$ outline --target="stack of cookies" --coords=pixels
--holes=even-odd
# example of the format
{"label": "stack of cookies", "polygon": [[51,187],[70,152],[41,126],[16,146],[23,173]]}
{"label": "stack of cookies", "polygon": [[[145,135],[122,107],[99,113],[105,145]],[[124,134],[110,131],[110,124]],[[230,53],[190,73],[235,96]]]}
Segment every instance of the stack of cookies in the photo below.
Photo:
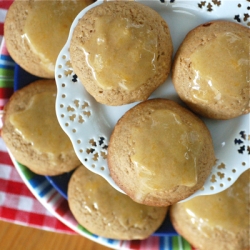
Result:
{"label": "stack of cookies", "polygon": [[[40,80],[16,92],[5,109],[4,124],[2,136],[15,158],[38,174],[55,175],[72,170],[78,166],[71,178],[68,189],[68,199],[70,208],[77,221],[93,233],[113,239],[145,239],[155,231],[164,220],[169,207],[171,206],[171,217],[176,230],[193,244],[201,249],[208,245],[210,249],[249,249],[249,242],[246,238],[249,230],[244,223],[238,223],[249,211],[248,192],[240,191],[247,189],[247,181],[243,180],[243,186],[238,187],[238,182],[229,190],[218,196],[198,197],[187,203],[176,204],[193,194],[203,186],[216,161],[211,134],[200,116],[212,119],[230,119],[249,113],[249,48],[250,30],[240,25],[227,21],[214,21],[198,26],[189,32],[180,46],[173,60],[173,47],[170,31],[167,23],[157,12],[145,5],[131,1],[106,1],[91,9],[80,19],[73,32],[70,47],[70,56],[73,69],[89,94],[100,104],[114,106],[118,106],[136,102],[141,102],[122,115],[113,130],[108,148],[107,161],[111,176],[115,182],[127,195],[123,195],[112,188],[105,180],[86,169],[75,156],[71,144],[58,126],[53,109],[56,93],[55,80]],[[28,1],[23,5],[17,0],[10,9],[6,19],[5,31],[7,47],[14,60],[30,73],[45,78],[53,78],[55,61],[62,42],[58,35],[53,38],[52,45],[43,45],[53,30],[46,31],[46,20],[43,15],[50,8],[34,1]],[[184,105],[162,98],[148,99],[154,90],[163,84],[172,70],[173,85]],[[231,210],[226,214],[213,212],[215,207],[209,206],[204,212],[199,208],[209,203],[221,206],[224,210],[228,203],[235,202],[241,196],[239,204],[240,213],[234,215],[236,229],[229,223]],[[75,10],[62,20],[69,26],[78,10],[73,0]],[[217,226],[213,219],[221,216],[224,220]],[[217,236],[208,244],[206,240],[215,232]],[[50,1],[51,6],[55,6],[60,5],[59,1]],[[56,32],[66,33],[58,24]],[[35,36],[38,32],[36,26],[46,32]],[[200,225],[198,221],[209,220],[209,223]],[[92,1],[76,1],[86,5]],[[35,27],[28,27],[33,19]],[[231,192],[236,194],[230,197]],[[230,242],[229,235],[233,236]]]}
{"label": "stack of cookies", "polygon": [[70,55],[72,66],[75,72],[88,92],[100,103],[113,106],[122,105],[138,101],[143,101],[147,99],[154,90],[164,83],[168,76],[170,71],[173,47],[169,29],[167,24],[163,18],[154,10],[144,5],[134,2],[120,1],[122,2],[114,2],[110,1],[95,7],[88,11],[79,21],[74,30],[70,46]]}
{"label": "stack of cookies", "polygon": [[218,250],[248,250],[250,246],[250,239],[249,235],[250,231],[249,223],[250,203],[250,190],[249,186],[250,176],[250,170],[245,171],[235,183],[223,192],[213,195],[196,197],[186,202],[175,204],[171,207],[170,212],[171,221],[177,232],[187,239],[190,243],[198,249],[205,250],[215,249]]}
{"label": "stack of cookies", "polygon": [[18,64],[26,71],[40,79],[15,92],[5,107],[5,114],[3,118],[4,125],[1,134],[7,146],[17,161],[25,165],[34,172],[38,174],[51,176],[65,173],[79,166],[80,162],[75,153],[72,144],[60,126],[57,120],[55,110],[55,103],[57,90],[54,78],[55,66],[57,56],[66,41],[71,24],[77,14],[85,7],[93,2],[92,0],[76,1],[25,1],[15,0],[9,9],[6,18],[4,28],[4,34],[7,48],[14,61]]}
{"label": "stack of cookies", "polygon": [[61,1],[49,0],[50,1],[29,0],[25,1],[21,0],[15,0],[8,10],[4,26],[4,34],[8,50],[13,60],[21,66],[25,70],[31,74],[43,78],[55,79],[55,64],[59,53],[66,42],[71,24],[79,12],[88,5],[94,2],[94,0],[65,0]]}

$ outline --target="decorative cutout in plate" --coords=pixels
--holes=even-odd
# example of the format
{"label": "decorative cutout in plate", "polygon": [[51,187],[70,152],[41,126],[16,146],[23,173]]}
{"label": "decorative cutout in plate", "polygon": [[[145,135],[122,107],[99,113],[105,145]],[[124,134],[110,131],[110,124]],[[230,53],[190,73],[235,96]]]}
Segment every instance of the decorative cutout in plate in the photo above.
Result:
{"label": "decorative cutout in plate", "polygon": [[[97,103],[86,91],[71,67],[69,51],[69,45],[73,30],[79,19],[91,8],[102,3],[104,1],[97,1],[92,5],[83,10],[76,18],[72,25],[68,40],[58,57],[56,65],[56,81],[58,89],[58,93],[56,103],[56,112],[60,124],[71,140],[77,155],[83,164],[90,170],[102,176],[114,187],[121,192],[110,176],[106,158],[109,138],[114,126],[118,120],[125,112],[137,103],[115,107],[111,107]],[[212,134],[217,160],[216,164],[213,169],[210,176],[202,189],[187,199],[200,195],[204,195],[213,194],[222,191],[232,184],[242,172],[249,168],[249,147],[247,139],[247,135],[249,135],[249,114],[238,118],[226,121],[203,119]],[[175,52],[187,33],[189,31],[200,24],[215,19],[224,19],[236,22],[235,15],[238,15],[241,20],[249,18],[243,15],[247,8],[247,1],[239,3],[235,1],[220,1],[216,0],[208,1],[176,1],[165,2],[167,1],[137,1],[149,6],[157,11],[167,22],[170,28]],[[170,99],[181,103],[180,99],[175,91],[170,76],[166,82],[155,91],[149,98],[161,97]],[[247,21],[243,21],[241,25],[247,25]]]}

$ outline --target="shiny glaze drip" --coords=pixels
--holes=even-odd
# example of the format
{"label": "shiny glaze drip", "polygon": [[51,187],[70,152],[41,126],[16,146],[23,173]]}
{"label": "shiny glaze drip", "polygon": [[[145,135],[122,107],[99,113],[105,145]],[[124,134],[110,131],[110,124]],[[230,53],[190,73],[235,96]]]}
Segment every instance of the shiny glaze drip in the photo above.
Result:
{"label": "shiny glaze drip", "polygon": [[139,179],[142,185],[139,191],[143,193],[142,197],[153,191],[170,190],[178,185],[183,185],[191,187],[195,185],[197,180],[196,169],[196,157],[199,153],[199,145],[200,136],[196,129],[196,125],[193,125],[192,128],[188,126],[184,123],[179,115],[169,110],[152,110],[150,115],[146,116],[143,122],[143,126],[131,128],[131,138],[133,138],[134,146],[134,154],[130,157],[133,163]]}
{"label": "shiny glaze drip", "polygon": [[91,38],[84,43],[82,48],[85,55],[88,66],[90,67],[97,84],[104,89],[115,89],[120,88],[124,90],[130,91],[135,89],[147,81],[150,77],[154,76],[156,70],[157,36],[150,28],[147,24],[134,25],[129,19],[118,17],[114,18],[110,16],[97,17],[95,21],[95,31],[91,36]]}
{"label": "shiny glaze drip", "polygon": [[33,145],[35,149],[41,152],[48,153],[58,154],[66,152],[72,148],[72,144],[66,135],[61,128],[57,120],[55,110],[55,101],[56,97],[55,93],[49,92],[45,92],[33,95],[28,106],[25,110],[15,113],[10,116],[10,121],[15,128],[18,133],[21,134],[24,139],[25,140]]}
{"label": "shiny glaze drip", "polygon": [[32,2],[30,8],[27,9],[28,14],[23,31],[22,38],[28,42],[33,52],[38,55],[41,60],[41,64],[48,68],[52,72],[54,71],[56,60],[60,51],[66,42],[71,24],[78,13],[89,4],[93,1],[87,0],[89,1],[38,1]]}
{"label": "shiny glaze drip", "polygon": [[189,201],[182,203],[176,205],[178,206],[182,206],[185,210],[186,215],[190,221],[194,226],[200,230],[200,232],[208,237],[213,235],[215,229],[221,229],[236,233],[241,229],[249,229],[249,217],[250,199],[249,201],[250,193],[250,169],[242,174],[236,182],[230,187],[224,191],[214,195],[202,196],[194,198]]}
{"label": "shiny glaze drip", "polygon": [[207,46],[201,46],[192,54],[190,59],[192,63],[191,66],[195,72],[195,76],[190,85],[191,91],[193,98],[206,103],[213,101],[221,103],[232,100],[239,100],[238,96],[242,94],[242,91],[246,90],[250,83],[249,80],[249,40],[240,37],[235,34],[227,32],[220,35],[205,45]]}
{"label": "shiny glaze drip", "polygon": [[84,191],[85,195],[82,205],[89,214],[98,212],[102,213],[102,219],[107,226],[112,227],[113,223],[116,224],[118,219],[120,225],[125,228],[131,226],[134,228],[143,228],[148,226],[148,220],[149,212],[154,210],[155,208],[144,205],[135,202],[126,195],[118,192],[107,183],[103,178],[98,175],[96,175],[89,171],[85,171],[84,174]]}

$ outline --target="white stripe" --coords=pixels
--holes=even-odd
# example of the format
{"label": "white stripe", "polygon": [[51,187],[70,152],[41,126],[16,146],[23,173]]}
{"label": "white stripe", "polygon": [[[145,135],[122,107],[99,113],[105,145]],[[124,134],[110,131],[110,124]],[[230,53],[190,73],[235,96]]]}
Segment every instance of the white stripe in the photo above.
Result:
{"label": "white stripe", "polygon": [[2,9],[0,9],[0,23],[3,23],[4,22],[7,11],[8,10]]}
{"label": "white stripe", "polygon": [[[0,99],[0,106],[4,106],[8,101],[10,99]],[[0,114],[1,115],[1,113],[3,113],[2,111]],[[0,116],[0,117],[1,117],[1,116]]]}
{"label": "white stripe", "polygon": [[9,180],[10,178],[11,173],[12,169],[12,167],[4,164],[0,164],[0,178],[4,180]]}
{"label": "white stripe", "polygon": [[[58,192],[54,189],[52,189],[47,193],[45,199],[47,203],[48,199],[50,200],[49,202],[51,205],[53,207],[57,205],[59,200],[63,198],[62,197],[59,192]],[[52,196],[52,200],[51,198]]]}
{"label": "white stripe", "polygon": [[[2,116],[3,118],[3,111],[2,113],[0,109],[0,131],[3,127],[3,121]],[[0,105],[0,106],[4,106],[2,105]]]}
{"label": "white stripe", "polygon": [[5,42],[4,39],[5,41],[4,36],[0,35],[0,42],[1,40],[0,49],[0,54],[2,54],[2,52],[4,45]]}
{"label": "white stripe", "polygon": [[170,238],[172,237],[164,237],[164,250],[166,247],[166,250],[172,249],[171,248],[172,244]]}
{"label": "white stripe", "polygon": [[184,250],[183,247],[182,243],[181,236],[178,236],[178,240],[179,250]]}
{"label": "white stripe", "polygon": [[[28,212],[33,212],[33,204],[35,200],[36,199],[24,196],[20,196],[19,198],[19,202],[17,206],[18,210],[20,210]],[[37,214],[37,211],[36,212]]]}
{"label": "white stripe", "polygon": [[48,181],[45,179],[44,181],[40,183],[37,187],[34,188],[38,194],[48,187],[50,185]]}
{"label": "white stripe", "polygon": [[13,62],[1,59],[0,60],[0,65],[9,66],[13,66],[16,64]]}
{"label": "white stripe", "polygon": [[1,207],[4,203],[4,201],[6,200],[5,196],[6,198],[6,193],[2,192],[0,192],[0,205]]}
{"label": "white stripe", "polygon": [[[41,229],[49,231],[55,232],[54,226],[53,228],[49,226],[41,225],[43,226],[37,225],[33,223],[32,226],[34,228]],[[22,221],[19,219],[15,219],[14,222],[16,224],[24,226],[31,226],[30,222],[28,221]],[[8,222],[13,223],[13,220],[11,219],[5,218],[1,218],[1,220]],[[70,234],[67,232],[66,232],[62,229],[63,230],[59,229],[55,229],[59,232]],[[52,218],[47,218],[49,217],[45,218],[51,220],[56,220],[54,216],[49,216]]]}
{"label": "white stripe", "polygon": [[[20,208],[19,210],[26,211],[30,212],[31,202],[33,205],[34,198],[23,196],[9,193],[1,192],[0,190],[0,195],[1,205],[3,205],[6,207],[15,209]],[[7,198],[7,200],[5,199],[3,198]],[[38,213],[40,212],[38,211],[37,211]]]}
{"label": "white stripe", "polygon": [[23,181],[18,173],[13,166],[8,165],[4,164],[1,164],[0,162],[0,179],[9,181],[11,177],[11,181],[17,182],[19,183],[23,183]]}
{"label": "white stripe", "polygon": [[0,136],[0,151],[7,152],[7,148],[2,138]]}
{"label": "white stripe", "polygon": [[51,213],[45,209],[43,209],[35,211],[33,209],[34,202],[38,202],[40,206],[40,204],[39,201],[32,197],[22,196],[24,195],[19,195],[3,192],[0,191],[0,206],[4,206],[8,208],[14,208],[12,209],[28,212],[33,212],[37,214],[51,216]]}

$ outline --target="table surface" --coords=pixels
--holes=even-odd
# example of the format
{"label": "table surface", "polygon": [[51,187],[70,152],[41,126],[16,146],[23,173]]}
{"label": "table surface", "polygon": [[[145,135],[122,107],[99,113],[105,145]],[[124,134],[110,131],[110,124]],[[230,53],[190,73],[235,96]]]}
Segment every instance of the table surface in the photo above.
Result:
{"label": "table surface", "polygon": [[50,250],[68,250],[72,249],[77,250],[77,249],[86,250],[111,250],[108,248],[92,241],[91,241],[84,237],[79,235],[72,235],[56,233],[29,227],[22,226],[7,222],[0,221],[0,249],[5,250],[10,250],[14,249],[19,250],[23,249],[28,250],[39,250],[43,249]]}

